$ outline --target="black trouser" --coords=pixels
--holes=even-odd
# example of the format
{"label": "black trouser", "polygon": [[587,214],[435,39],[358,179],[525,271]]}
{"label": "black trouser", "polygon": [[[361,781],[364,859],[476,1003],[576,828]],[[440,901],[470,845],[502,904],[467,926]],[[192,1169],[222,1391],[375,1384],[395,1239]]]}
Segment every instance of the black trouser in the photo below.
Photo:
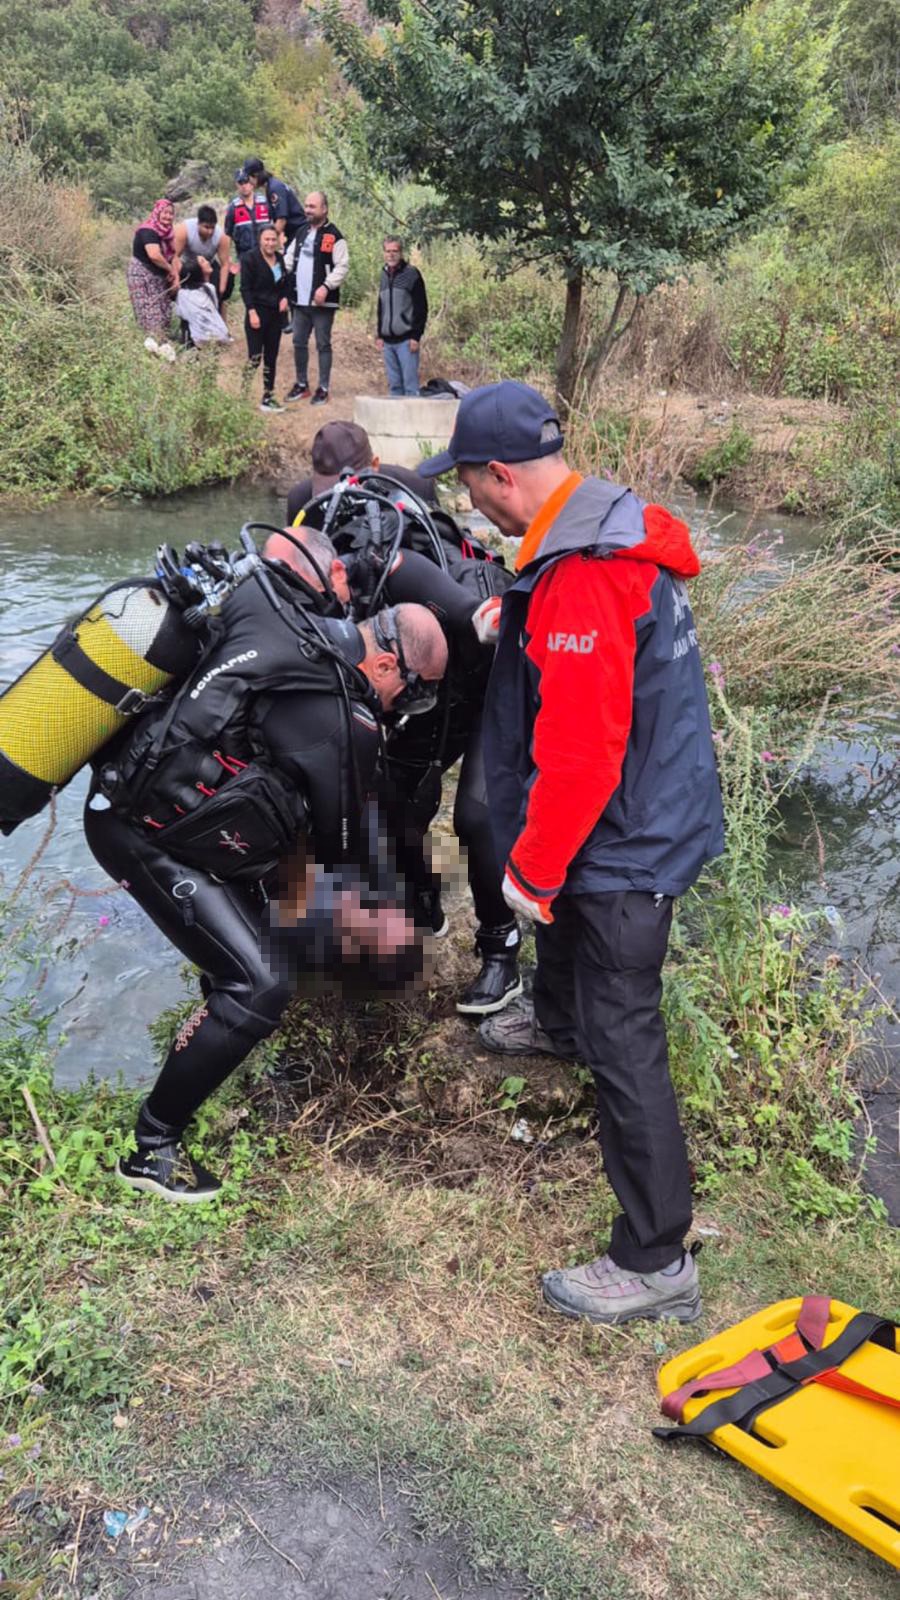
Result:
{"label": "black trouser", "polygon": [[[442,771],[448,770],[463,755],[454,808],[453,827],[466,853],[467,874],[479,926],[485,929],[506,926],[514,919],[500,892],[503,874],[496,853],[487,803],[481,714],[467,716],[468,728],[451,728],[441,763]],[[423,840],[440,803],[440,784],[434,784],[432,794],[417,806],[413,797],[429,769],[426,759],[418,758],[401,735],[396,743],[388,743],[389,772],[403,805],[403,821],[398,828],[397,853],[401,874],[417,889],[432,889],[440,887],[440,875],[432,873],[424,860]],[[443,714],[439,707],[431,716],[440,718]]]}
{"label": "black trouser", "polygon": [[276,309],[264,308],[258,311],[261,328],[255,329],[250,325],[249,313],[245,315],[245,330],[250,366],[258,367],[261,359],[263,366],[263,395],[271,395],[274,389],[277,361],[282,331],[282,313]]}
{"label": "black trouser", "polygon": [[669,1069],[665,1028],[660,1010],[662,969],[672,917],[672,899],[637,892],[559,895],[553,904],[554,924],[536,931],[538,964],[533,989],[536,1018],[543,1029],[566,1051],[579,1054],[591,1068],[596,1084],[600,1144],[607,1176],[623,1211],[612,1227],[610,1254],[618,1266],[641,1272],[659,1271],[676,1259],[691,1221],[692,1204],[687,1154]]}
{"label": "black trouser", "polygon": [[293,991],[274,975],[260,949],[260,927],[265,897],[257,886],[220,884],[200,871],[176,863],[147,836],[109,810],[86,809],[85,830],[88,844],[101,866],[127,890],[174,946],[204,973],[204,999],[175,1039],[146,1105],[152,1116],[180,1132],[203,1102],[244,1059],[254,1045],[272,1034]]}
{"label": "black trouser", "polygon": [[332,364],[332,349],[331,336],[336,307],[294,306],[292,322],[294,355],[296,379],[298,383],[306,385],[308,381],[308,346],[311,332],[314,332],[318,359],[318,386],[325,390],[329,390]]}

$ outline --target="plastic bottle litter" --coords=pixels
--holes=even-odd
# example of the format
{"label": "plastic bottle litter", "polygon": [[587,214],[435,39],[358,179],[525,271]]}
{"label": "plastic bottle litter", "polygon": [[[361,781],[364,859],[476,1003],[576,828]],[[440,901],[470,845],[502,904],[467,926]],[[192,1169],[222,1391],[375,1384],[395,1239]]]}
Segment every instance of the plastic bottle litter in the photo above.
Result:
{"label": "plastic bottle litter", "polygon": [[838,909],[833,905],[828,904],[823,909],[823,914],[839,941],[843,939],[846,929],[846,925],[844,919]]}

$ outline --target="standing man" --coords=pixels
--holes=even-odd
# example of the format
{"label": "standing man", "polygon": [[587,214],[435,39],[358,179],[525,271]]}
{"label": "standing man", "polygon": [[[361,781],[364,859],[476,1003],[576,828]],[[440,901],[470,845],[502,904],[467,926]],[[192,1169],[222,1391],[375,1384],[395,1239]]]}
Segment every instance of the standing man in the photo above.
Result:
{"label": "standing man", "polygon": [[404,259],[402,240],[396,236],[387,236],[383,242],[384,264],[379,285],[376,346],[382,351],[390,396],[417,396],[419,392],[419,354],[428,314],[427,294],[421,272]]}
{"label": "standing man", "polygon": [[236,175],[237,194],[227,206],[224,223],[224,232],[233,242],[239,268],[246,256],[256,248],[261,230],[273,222],[265,187],[259,185],[255,174],[251,174],[241,168]]}
{"label": "standing man", "polygon": [[304,201],[305,220],[285,252],[285,264],[289,274],[289,298],[293,306],[293,339],[296,381],[286,398],[288,404],[310,397],[308,378],[308,348],[310,336],[314,331],[318,358],[318,385],[311,397],[311,404],[322,404],[328,401],[332,361],[331,333],[335,313],[339,305],[341,284],[349,272],[349,256],[347,244],[339,229],[329,220],[327,194],[313,190]]}
{"label": "standing man", "polygon": [[723,817],[703,673],[685,582],[700,570],[686,525],[660,506],[645,504],[626,488],[572,472],[563,458],[559,419],[540,394],[519,382],[502,382],[473,390],[462,399],[449,449],[419,469],[434,476],[455,466],[475,505],[507,536],[521,540],[516,581],[506,593],[485,711],[485,762],[488,794],[508,906],[535,924],[537,961],[532,1004],[523,1001],[480,1024],[484,1045],[503,1054],[538,1052],[585,1059],[596,1081],[600,1143],[607,1175],[621,1207],[606,1255],[589,1264],[544,1274],[543,1296],[558,1312],[600,1324],[669,1317],[692,1322],[702,1309],[696,1262],[683,1248],[692,1208],[688,1160],[670,1075],[660,996],[673,902],[724,847]]}

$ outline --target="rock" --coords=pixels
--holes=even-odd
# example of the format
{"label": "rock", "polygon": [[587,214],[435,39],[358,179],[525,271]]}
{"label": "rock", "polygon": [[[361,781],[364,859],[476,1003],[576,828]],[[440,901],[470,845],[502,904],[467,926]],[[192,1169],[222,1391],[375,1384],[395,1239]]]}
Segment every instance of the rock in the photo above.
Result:
{"label": "rock", "polygon": [[177,175],[170,181],[165,190],[165,197],[176,203],[192,198],[208,190],[212,180],[212,169],[210,164],[205,160],[188,159]]}

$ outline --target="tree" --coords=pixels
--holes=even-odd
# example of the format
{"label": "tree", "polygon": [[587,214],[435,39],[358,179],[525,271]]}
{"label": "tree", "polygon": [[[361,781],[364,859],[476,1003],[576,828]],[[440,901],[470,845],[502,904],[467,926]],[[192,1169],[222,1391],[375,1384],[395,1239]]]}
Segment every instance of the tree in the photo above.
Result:
{"label": "tree", "polygon": [[[359,93],[372,156],[393,176],[412,176],[435,190],[435,200],[410,220],[422,235],[468,233],[498,246],[500,272],[531,262],[565,279],[567,302],[557,356],[557,390],[563,404],[572,401],[579,374],[588,385],[631,319],[642,296],[718,253],[773,200],[782,183],[795,176],[815,130],[814,94],[828,46],[807,28],[803,1],[773,0],[764,10],[744,12],[739,0],[507,0],[369,0],[369,14],[388,26],[372,36],[351,21],[338,0],[325,0],[324,27],[350,82]],[[607,325],[582,339],[584,292],[587,281],[609,272],[617,285]]]}

